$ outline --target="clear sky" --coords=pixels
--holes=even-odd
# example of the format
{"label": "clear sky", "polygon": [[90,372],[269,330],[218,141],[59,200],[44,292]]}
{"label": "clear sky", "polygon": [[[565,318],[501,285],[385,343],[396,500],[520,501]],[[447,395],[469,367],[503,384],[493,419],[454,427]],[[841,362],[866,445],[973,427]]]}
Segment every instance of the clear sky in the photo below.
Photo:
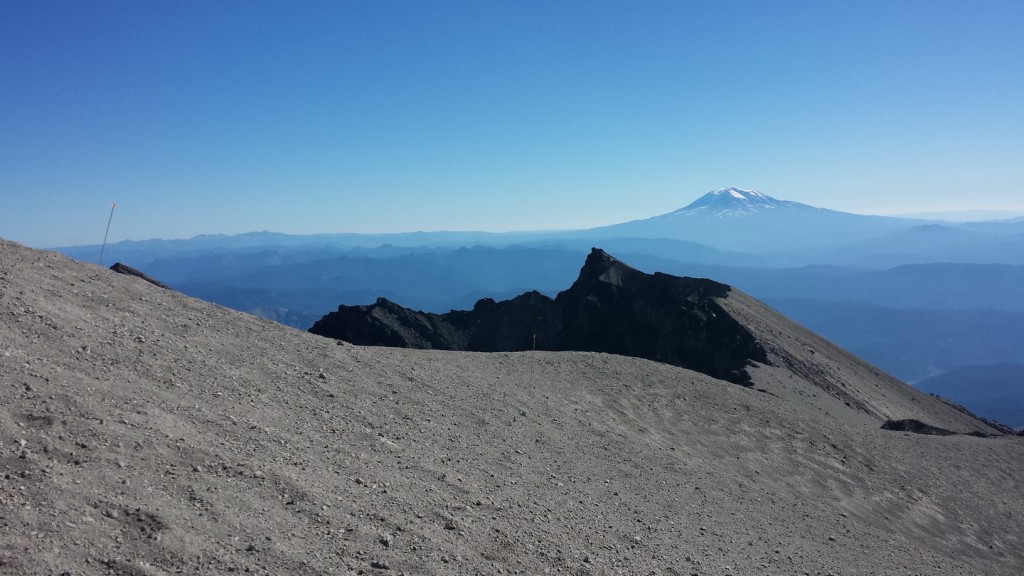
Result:
{"label": "clear sky", "polygon": [[1024,210],[1024,1],[1003,1],[604,1],[198,1],[2,1],[0,11],[0,236],[37,246],[99,243],[112,201],[117,203],[110,240],[269,230],[292,233],[440,230],[524,230],[589,227],[656,215],[684,206],[707,191],[728,186],[754,188],[774,197],[847,211],[881,214],[966,209]]}

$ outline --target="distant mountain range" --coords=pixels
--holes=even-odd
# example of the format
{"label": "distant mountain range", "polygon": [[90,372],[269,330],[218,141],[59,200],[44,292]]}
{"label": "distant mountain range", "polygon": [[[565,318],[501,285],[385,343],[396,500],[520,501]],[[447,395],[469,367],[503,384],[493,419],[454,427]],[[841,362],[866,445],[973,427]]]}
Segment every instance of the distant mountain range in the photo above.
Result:
{"label": "distant mountain range", "polygon": [[[940,262],[1024,264],[1024,219],[961,223],[853,214],[776,199],[752,190],[728,188],[708,193],[679,210],[651,218],[584,230],[498,233],[474,232],[422,232],[383,234],[335,234],[291,235],[269,232],[258,232],[236,235],[203,235],[184,240],[124,241],[106,246],[106,260],[130,260],[142,265],[160,258],[179,257],[218,251],[250,250],[267,247],[313,249],[374,249],[384,246],[425,249],[489,246],[493,247],[563,245],[577,241],[684,241],[692,244],[672,246],[683,251],[718,251],[716,262],[726,265],[749,265],[752,254],[761,266],[791,266],[815,264],[838,264],[880,268],[913,263]],[[84,261],[96,261],[100,245],[62,247],[55,250]],[[665,250],[648,242],[648,249]]]}
{"label": "distant mountain range", "polygon": [[[708,278],[729,284],[765,302],[911,383],[967,366],[1019,363],[1024,354],[1021,319],[1024,313],[1024,219],[960,223],[851,214],[778,199],[752,190],[728,188],[706,194],[681,209],[651,218],[585,230],[493,234],[480,232],[426,232],[395,234],[326,234],[299,236],[262,232],[231,236],[207,235],[185,240],[126,241],[106,246],[105,263],[121,261],[188,294],[304,329],[338,305],[362,305],[383,297],[415,309],[436,313],[469,308],[480,298],[506,299],[533,289],[552,297],[572,280],[574,265],[596,245],[625,259],[642,271]],[[100,246],[82,246],[57,249],[79,260],[96,262]]]}
{"label": "distant mountain range", "polygon": [[900,217],[933,220],[939,220],[949,222],[970,222],[1000,220],[1011,221],[1020,221],[1024,220],[1024,212],[1017,211],[995,210],[960,210],[956,211],[947,211],[925,212],[896,214]]}

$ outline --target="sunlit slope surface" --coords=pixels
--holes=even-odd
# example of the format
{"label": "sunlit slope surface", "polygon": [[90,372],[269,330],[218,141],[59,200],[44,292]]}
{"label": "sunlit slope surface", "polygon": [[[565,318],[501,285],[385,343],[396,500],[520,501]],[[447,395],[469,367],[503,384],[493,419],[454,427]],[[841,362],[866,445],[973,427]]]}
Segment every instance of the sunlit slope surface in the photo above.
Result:
{"label": "sunlit slope surface", "polygon": [[881,431],[875,418],[831,399],[759,392],[668,365],[595,353],[464,353],[353,347],[283,327],[57,256],[0,243],[0,574],[176,574],[447,573],[688,574],[1019,574],[1024,568],[1021,476],[1024,471],[1024,446],[1019,438],[935,437]]}
{"label": "sunlit slope surface", "polygon": [[752,370],[754,382],[786,396],[798,406],[809,401],[813,409],[826,410],[826,396],[836,400],[848,410],[834,404],[827,411],[845,418],[853,417],[851,411],[885,420],[917,419],[932,425],[964,433],[974,432],[991,433],[996,431],[976,418],[932,396],[903,383],[805,328],[789,320],[769,307],[737,290],[733,290],[722,302],[723,307],[756,336],[758,340],[768,351],[768,362]]}

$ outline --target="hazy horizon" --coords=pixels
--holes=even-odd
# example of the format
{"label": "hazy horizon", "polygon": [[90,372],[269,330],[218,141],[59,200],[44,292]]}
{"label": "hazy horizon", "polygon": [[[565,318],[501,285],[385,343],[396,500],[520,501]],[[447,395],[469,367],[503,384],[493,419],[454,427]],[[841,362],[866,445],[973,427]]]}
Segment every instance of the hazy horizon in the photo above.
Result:
{"label": "hazy horizon", "polygon": [[[158,240],[187,240],[205,236],[234,236],[252,234],[283,234],[297,236],[316,236],[337,234],[376,235],[388,236],[393,235],[438,234],[483,234],[487,235],[524,234],[567,232],[584,229],[572,229],[568,228],[556,229],[525,229],[505,230],[449,229],[380,230],[376,231],[351,232],[343,230],[329,231],[310,231],[298,233],[290,233],[272,229],[250,230],[229,233],[217,232],[201,232],[187,236],[169,237],[155,237],[123,238],[112,242]],[[907,213],[893,214],[875,214],[879,216],[887,216],[896,218],[919,219],[924,221],[958,223],[1009,220],[1024,217],[1024,211],[997,211],[968,210],[964,211]],[[65,245],[28,245],[35,248],[64,248],[78,246],[98,245],[102,243],[102,236],[96,241]],[[639,219],[657,216],[662,214],[653,214]],[[610,222],[606,224],[617,224],[622,222]],[[829,208],[826,206],[815,206],[819,208]],[[784,197],[777,200],[786,200]]]}
{"label": "hazy horizon", "polygon": [[1024,5],[1001,0],[975,5],[949,1],[770,4],[742,2],[536,3],[485,5],[469,2],[313,3],[296,6],[272,2],[60,4],[5,3],[0,6],[0,179],[5,210],[0,211],[0,236],[40,248],[100,243],[112,201],[118,203],[109,241],[271,230],[290,234],[481,230],[494,232],[588,228],[655,216],[681,208],[708,191],[731,186],[756,189],[773,197],[852,213],[892,215],[973,211],[1024,212],[1024,143],[1019,136],[1024,125],[1024,41],[1019,34]]}

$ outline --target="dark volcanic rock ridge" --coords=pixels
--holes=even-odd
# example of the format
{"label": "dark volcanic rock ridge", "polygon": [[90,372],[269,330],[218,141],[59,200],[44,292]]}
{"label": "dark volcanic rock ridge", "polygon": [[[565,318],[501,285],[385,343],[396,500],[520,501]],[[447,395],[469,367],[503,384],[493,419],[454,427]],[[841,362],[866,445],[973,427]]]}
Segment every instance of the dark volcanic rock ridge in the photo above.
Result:
{"label": "dark volcanic rock ridge", "polygon": [[171,289],[170,287],[159,281],[132,267],[120,262],[118,262],[108,268],[111,270],[120,274],[137,277],[158,287],[166,289]]}
{"label": "dark volcanic rock ridge", "polygon": [[739,384],[750,385],[750,376],[745,368],[753,362],[768,363],[766,351],[756,338],[717,302],[730,296],[731,287],[711,280],[679,277],[661,273],[647,274],[632,268],[597,248],[592,250],[573,285],[553,299],[533,290],[501,303],[488,298],[478,301],[471,310],[436,314],[410,310],[383,298],[368,306],[339,306],[338,310],[321,318],[308,331],[355,344],[483,352],[540,350],[604,352],[653,360],[684,367]]}

